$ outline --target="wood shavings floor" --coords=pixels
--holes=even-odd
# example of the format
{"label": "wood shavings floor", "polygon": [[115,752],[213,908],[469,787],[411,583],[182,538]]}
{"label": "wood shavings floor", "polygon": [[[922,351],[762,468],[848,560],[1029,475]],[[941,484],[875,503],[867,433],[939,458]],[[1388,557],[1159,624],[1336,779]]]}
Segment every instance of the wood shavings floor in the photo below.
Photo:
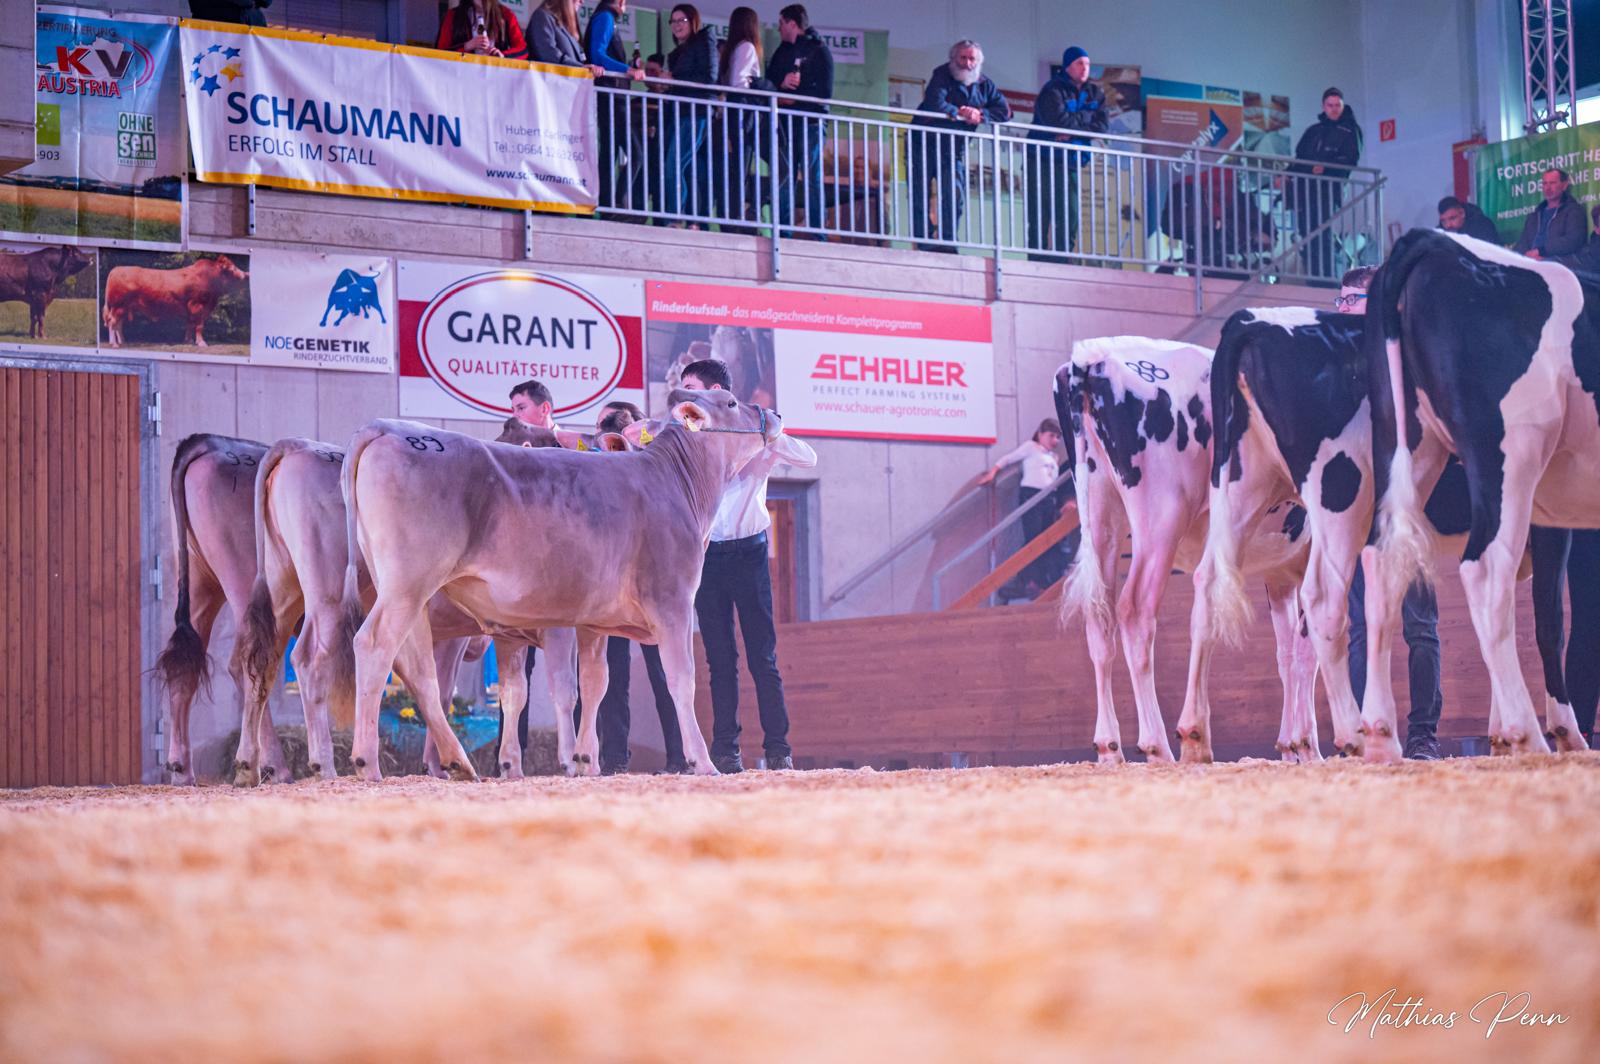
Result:
{"label": "wood shavings floor", "polygon": [[[1385,769],[1344,762],[1301,768],[1258,761],[1208,767],[1093,766],[892,773],[829,771],[703,779],[634,777],[451,784],[413,778],[368,787],[344,780],[240,792],[229,788],[11,791],[0,794],[0,1060],[276,1060],[871,1061],[1268,1060],[1594,1060],[1600,1029],[1600,753],[1536,759],[1466,759]],[[1453,1028],[1373,1026],[1381,1006],[1345,1033],[1359,991],[1374,999],[1391,987],[1437,1014],[1459,1013]],[[1467,1010],[1497,993],[1531,995],[1528,1011],[1567,1017],[1554,1027],[1472,1022]],[[1503,1011],[1497,996],[1478,1010],[1485,1020]]]}

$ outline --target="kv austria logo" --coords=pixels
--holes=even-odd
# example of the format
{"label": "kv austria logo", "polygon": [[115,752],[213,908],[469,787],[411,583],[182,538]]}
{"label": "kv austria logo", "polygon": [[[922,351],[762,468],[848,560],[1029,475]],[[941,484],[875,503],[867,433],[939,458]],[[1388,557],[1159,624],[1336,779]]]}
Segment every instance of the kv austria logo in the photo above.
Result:
{"label": "kv austria logo", "polygon": [[59,94],[121,98],[124,93],[144,86],[154,74],[155,66],[149,50],[136,42],[120,40],[114,33],[92,33],[66,44],[54,45],[53,54],[40,55],[36,64],[38,73],[36,91]]}
{"label": "kv austria logo", "polygon": [[329,290],[326,308],[319,323],[319,327],[328,327],[328,317],[335,311],[339,312],[331,327],[337,328],[349,317],[358,315],[365,320],[375,310],[381,323],[387,324],[377,283],[386,264],[378,264],[369,274],[349,268],[342,269]]}
{"label": "kv austria logo", "polygon": [[243,77],[243,65],[240,48],[214,43],[195,55],[190,66],[189,79],[190,85],[213,99],[218,90]]}

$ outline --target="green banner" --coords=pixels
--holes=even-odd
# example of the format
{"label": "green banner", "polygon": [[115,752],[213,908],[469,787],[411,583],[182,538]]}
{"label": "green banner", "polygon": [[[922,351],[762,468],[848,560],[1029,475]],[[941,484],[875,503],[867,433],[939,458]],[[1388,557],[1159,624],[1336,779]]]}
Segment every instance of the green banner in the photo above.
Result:
{"label": "green banner", "polygon": [[1570,193],[1588,210],[1600,200],[1600,121],[1482,147],[1475,155],[1475,187],[1477,204],[1495,224],[1502,240],[1509,244],[1520,238],[1525,218],[1542,200],[1541,175],[1554,167],[1566,171],[1572,183]]}

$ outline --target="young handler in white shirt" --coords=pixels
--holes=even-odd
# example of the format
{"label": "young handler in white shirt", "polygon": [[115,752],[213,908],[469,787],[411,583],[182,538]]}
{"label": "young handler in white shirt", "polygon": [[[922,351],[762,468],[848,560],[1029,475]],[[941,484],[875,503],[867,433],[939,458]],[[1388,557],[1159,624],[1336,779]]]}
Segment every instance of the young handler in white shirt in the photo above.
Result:
{"label": "young handler in white shirt", "polygon": [[[1019,507],[1051,485],[1060,473],[1056,452],[1062,441],[1062,430],[1056,418],[1045,418],[1031,438],[1001,458],[978,479],[980,484],[989,484],[1008,466],[1021,463],[1022,474],[1017,503]],[[1021,597],[1033,598],[1059,576],[1052,552],[1046,552],[1027,566],[1014,581]],[[1029,542],[1055,522],[1059,514],[1059,506],[1042,503],[1025,513],[1022,518],[1025,542]]]}
{"label": "young handler in white shirt", "polygon": [[[817,455],[807,444],[784,433],[746,464],[723,493],[713,522],[695,605],[707,657],[714,716],[711,752],[713,762],[723,774],[743,771],[739,745],[737,651],[734,639],[734,616],[736,610],[749,668],[755,684],[768,769],[793,769],[782,681],[777,664],[768,546],[767,479],[779,463],[804,468],[816,465]],[[730,390],[730,376],[724,363],[708,358],[688,365],[681,373],[682,387],[703,390]]]}

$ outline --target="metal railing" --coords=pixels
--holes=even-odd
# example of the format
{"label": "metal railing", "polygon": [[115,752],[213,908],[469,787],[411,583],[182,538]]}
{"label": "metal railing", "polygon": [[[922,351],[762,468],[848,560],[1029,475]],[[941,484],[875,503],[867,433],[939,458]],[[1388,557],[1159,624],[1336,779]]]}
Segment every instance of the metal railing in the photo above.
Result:
{"label": "metal railing", "polygon": [[[598,88],[598,142],[601,215],[629,216],[663,224],[957,252],[976,251],[993,257],[997,273],[1005,256],[1240,278],[1333,282],[1352,266],[1376,264],[1383,255],[1382,175],[1367,166],[1312,173],[1310,165],[1284,156],[1111,135],[1085,142],[1057,139],[1059,130],[1014,123],[955,129],[944,115],[848,103],[814,101],[755,90],[726,90],[649,78],[626,85],[604,78]],[[774,275],[780,267],[778,241],[773,241]]]}
{"label": "metal railing", "polygon": [[[1060,488],[1072,479],[1073,469],[1063,472],[1048,486],[1011,511],[1005,518],[948,560],[932,574],[932,597],[934,610],[943,610],[946,604],[942,584],[954,568],[969,560],[982,550],[988,550],[987,567],[990,572],[1001,563],[999,540],[1010,529],[1021,522],[1024,516],[1038,506],[1052,504]],[[990,595],[990,605],[995,596]]]}

